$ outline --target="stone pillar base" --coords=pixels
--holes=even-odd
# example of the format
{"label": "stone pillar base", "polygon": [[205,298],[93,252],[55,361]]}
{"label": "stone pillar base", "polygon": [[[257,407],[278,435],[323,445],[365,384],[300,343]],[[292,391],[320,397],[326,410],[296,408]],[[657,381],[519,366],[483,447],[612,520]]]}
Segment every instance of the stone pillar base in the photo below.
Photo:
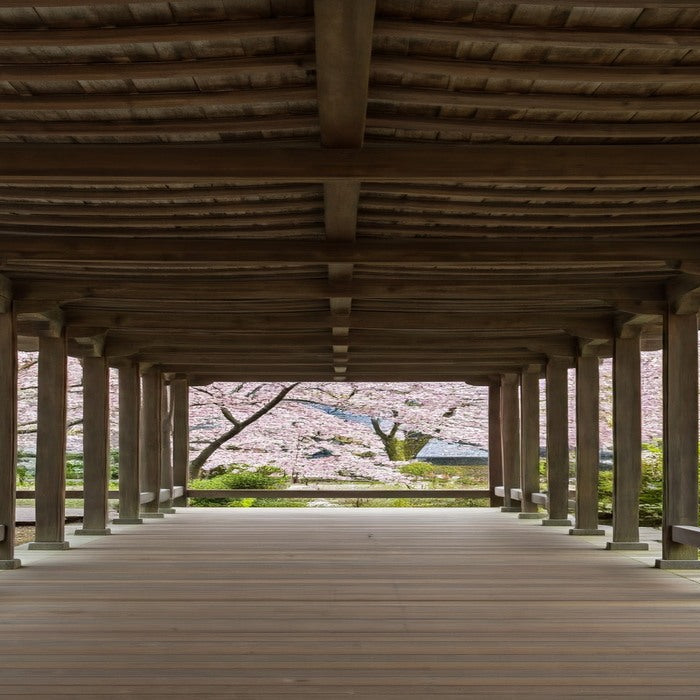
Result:
{"label": "stone pillar base", "polygon": [[175,508],[169,507],[159,508],[159,513],[166,514],[174,514],[177,512]]}
{"label": "stone pillar base", "polygon": [[601,536],[605,535],[605,531],[601,529],[585,529],[573,528],[569,530],[569,535],[580,536]]}
{"label": "stone pillar base", "polygon": [[139,517],[134,518],[116,518],[111,521],[114,524],[143,524],[143,519]]}
{"label": "stone pillar base", "polygon": [[607,542],[605,549],[608,550],[631,551],[647,551],[649,547],[648,543],[640,542],[617,542],[613,541],[611,542]]}
{"label": "stone pillar base", "polygon": [[98,529],[84,529],[77,529],[74,533],[75,535],[84,536],[93,536],[110,535],[112,531],[108,528]]}
{"label": "stone pillar base", "polygon": [[160,512],[142,512],[140,516],[142,518],[148,518],[152,519],[154,518],[156,519],[165,517],[164,513]]}
{"label": "stone pillar base", "polygon": [[67,550],[70,548],[70,544],[66,541],[58,542],[44,542],[36,541],[28,544],[28,550]]}
{"label": "stone pillar base", "polygon": [[573,524],[571,520],[567,519],[546,519],[542,521],[542,526],[554,526],[571,527]]}
{"label": "stone pillar base", "polygon": [[518,515],[519,520],[520,519],[540,519],[544,518],[544,515],[539,513],[520,512]]}
{"label": "stone pillar base", "polygon": [[0,560],[0,570],[4,570],[17,569],[21,568],[21,561],[18,559],[10,559],[6,560]]}
{"label": "stone pillar base", "polygon": [[679,560],[657,559],[655,562],[655,568],[664,569],[700,569],[700,560]]}
{"label": "stone pillar base", "polygon": [[501,512],[508,513],[520,513],[520,507],[504,506],[500,507]]}

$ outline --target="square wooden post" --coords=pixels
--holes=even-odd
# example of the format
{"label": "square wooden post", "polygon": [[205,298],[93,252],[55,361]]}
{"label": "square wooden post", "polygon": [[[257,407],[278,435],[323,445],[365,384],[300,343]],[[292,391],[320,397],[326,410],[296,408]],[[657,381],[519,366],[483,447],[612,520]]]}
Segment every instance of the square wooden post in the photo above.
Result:
{"label": "square wooden post", "polygon": [[518,374],[508,374],[502,375],[501,386],[501,450],[503,465],[504,505],[501,510],[505,512],[520,512],[520,506],[511,497],[511,489],[519,487],[520,473],[520,430],[518,384]]}
{"label": "square wooden post", "polygon": [[647,550],[649,545],[639,541],[639,501],[641,481],[641,386],[640,327],[626,327],[615,336],[613,356],[613,429],[614,451],[613,476],[613,541],[606,544],[606,549]]}
{"label": "square wooden post", "polygon": [[8,306],[0,312],[0,531],[0,569],[18,569],[22,562],[14,557],[15,522],[16,516],[16,447],[17,435],[16,431],[17,413],[17,357],[15,323],[14,316],[8,301]]}
{"label": "square wooden post", "polygon": [[160,488],[169,492],[168,498],[159,504],[159,511],[163,513],[175,513],[173,506],[172,492],[174,483],[173,478],[172,447],[171,449],[172,431],[172,411],[171,404],[169,400],[170,394],[169,388],[165,381],[161,381],[161,402],[160,407],[161,417],[160,421],[161,431],[161,458],[160,481]]}
{"label": "square wooden post", "polygon": [[553,357],[548,360],[546,371],[546,412],[547,450],[548,518],[542,521],[544,526],[572,526],[568,517],[569,471],[568,416],[568,359]]}
{"label": "square wooden post", "polygon": [[140,452],[142,491],[153,494],[153,499],[143,505],[141,512],[141,517],[155,518],[164,517],[159,511],[160,478],[161,466],[161,373],[157,367],[150,367],[143,372],[142,379],[142,397],[140,431]]}
{"label": "square wooden post", "polygon": [[67,367],[66,338],[62,328],[56,337],[40,336],[39,341],[37,444],[36,471],[36,541],[29,544],[29,549],[69,549],[69,544],[65,540],[65,496]]}
{"label": "square wooden post", "polygon": [[119,517],[112,522],[116,524],[140,524],[144,521],[140,517],[140,466],[139,443],[140,409],[140,374],[138,364],[126,361],[119,368]]}
{"label": "square wooden post", "polygon": [[107,535],[111,533],[108,526],[109,456],[109,394],[108,367],[105,357],[85,357],[83,361],[83,443],[84,479],[84,511],[83,528],[76,530],[76,535]]}
{"label": "square wooden post", "polygon": [[682,568],[698,567],[698,547],[673,541],[671,529],[674,525],[698,525],[698,331],[696,314],[677,314],[668,309],[664,316],[663,353],[663,441],[664,476],[662,539],[662,559],[656,562],[657,567]]}
{"label": "square wooden post", "polygon": [[521,444],[520,479],[522,494],[520,518],[542,518],[538,511],[538,506],[531,501],[532,494],[540,491],[539,478],[539,383],[540,370],[539,365],[525,368],[521,374]]}
{"label": "square wooden post", "polygon": [[568,532],[573,535],[604,535],[604,530],[598,528],[598,485],[599,463],[599,360],[596,356],[578,355],[576,365],[576,400],[577,438],[576,461],[576,526]]}
{"label": "square wooden post", "polygon": [[[189,451],[189,389],[187,377],[178,375],[171,380],[171,395],[173,418],[173,432],[172,436],[173,444],[173,479],[175,486],[181,486],[186,489],[188,481]],[[174,500],[174,506],[187,506],[187,497],[184,495]]]}

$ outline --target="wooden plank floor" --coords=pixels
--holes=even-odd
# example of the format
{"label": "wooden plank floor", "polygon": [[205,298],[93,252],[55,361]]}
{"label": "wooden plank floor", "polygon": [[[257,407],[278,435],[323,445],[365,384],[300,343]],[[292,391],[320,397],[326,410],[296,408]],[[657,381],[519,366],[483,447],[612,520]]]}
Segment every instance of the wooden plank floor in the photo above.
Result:
{"label": "wooden plank floor", "polygon": [[626,554],[602,551],[602,539],[569,537],[564,528],[548,528],[491,509],[193,509],[139,526],[119,526],[111,537],[73,539],[80,544],[69,552],[19,552],[27,567],[0,573],[0,697],[269,698],[590,697],[594,698],[700,696],[700,585],[691,578],[657,570]]}

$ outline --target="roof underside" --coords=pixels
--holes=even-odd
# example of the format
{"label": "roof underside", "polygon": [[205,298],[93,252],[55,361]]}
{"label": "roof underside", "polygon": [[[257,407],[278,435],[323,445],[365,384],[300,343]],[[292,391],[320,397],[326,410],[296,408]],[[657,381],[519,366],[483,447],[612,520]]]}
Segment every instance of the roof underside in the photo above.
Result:
{"label": "roof underside", "polygon": [[641,329],[645,348],[659,345],[661,315],[669,302],[700,285],[700,2],[502,1],[240,0],[104,3],[72,6],[53,0],[34,6],[14,0],[0,6],[0,273],[10,280],[24,348],[30,338],[65,327],[72,355],[104,353],[115,363],[128,357],[201,382],[224,380],[481,380],[558,357],[571,358],[582,346],[605,355],[620,328]]}

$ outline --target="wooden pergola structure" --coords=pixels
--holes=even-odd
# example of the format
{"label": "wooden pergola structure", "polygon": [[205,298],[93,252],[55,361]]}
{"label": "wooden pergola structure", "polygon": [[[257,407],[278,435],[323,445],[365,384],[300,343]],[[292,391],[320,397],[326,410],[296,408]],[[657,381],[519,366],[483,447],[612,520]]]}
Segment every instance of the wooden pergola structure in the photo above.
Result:
{"label": "wooden pergola structure", "polygon": [[[387,0],[131,1],[2,0],[0,6],[0,262],[2,300],[0,339],[0,567],[14,567],[16,346],[40,350],[37,470],[37,548],[63,548],[66,356],[84,358],[86,534],[107,532],[107,368],[120,367],[121,522],[159,514],[159,489],[180,495],[161,475],[161,409],[164,381],[171,385],[175,407],[174,484],[182,484],[187,463],[187,385],[229,380],[466,381],[490,386],[492,493],[527,517],[544,498],[550,525],[568,522],[567,368],[577,372],[577,494],[575,534],[597,532],[598,360],[614,357],[615,456],[614,549],[639,546],[637,509],[640,473],[640,348],[664,347],[665,484],[663,565],[697,566],[697,316],[700,281],[700,4],[695,0],[528,0],[528,4],[475,0]],[[537,495],[538,381],[546,375],[549,485],[547,498]],[[153,495],[140,510],[140,492]]]}

